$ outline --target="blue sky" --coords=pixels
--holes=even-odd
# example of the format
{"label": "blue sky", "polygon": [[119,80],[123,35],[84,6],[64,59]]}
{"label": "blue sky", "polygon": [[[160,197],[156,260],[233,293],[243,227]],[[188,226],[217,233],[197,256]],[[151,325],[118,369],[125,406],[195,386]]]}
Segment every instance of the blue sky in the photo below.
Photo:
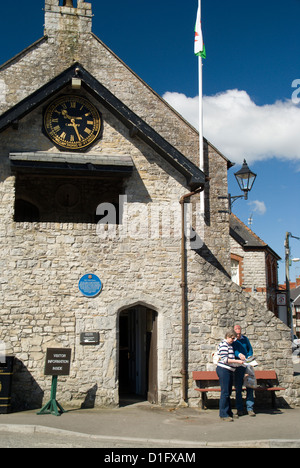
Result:
{"label": "blue sky", "polygon": [[[300,0],[254,0],[246,2],[241,0],[202,0],[202,25],[207,54],[203,67],[204,121],[204,134],[225,156],[237,164],[229,172],[229,191],[234,195],[240,194],[234,176],[245,156],[250,167],[258,176],[248,201],[237,200],[232,209],[246,224],[253,213],[252,229],[284,259],[284,240],[286,231],[300,237],[299,200],[300,156],[300,36]],[[194,30],[198,1],[164,0],[153,0],[149,2],[138,0],[115,0],[111,2],[92,0],[93,10],[93,32],[101,39],[142,78],[158,93],[166,99],[193,124],[197,127],[198,65],[193,52]],[[44,0],[17,0],[13,2],[3,2],[0,23],[0,63],[4,62],[28,46],[43,35]],[[293,257],[300,257],[300,242],[292,238],[291,243]],[[300,262],[291,266],[291,280],[300,275]],[[284,282],[284,263],[280,262],[279,281]]]}

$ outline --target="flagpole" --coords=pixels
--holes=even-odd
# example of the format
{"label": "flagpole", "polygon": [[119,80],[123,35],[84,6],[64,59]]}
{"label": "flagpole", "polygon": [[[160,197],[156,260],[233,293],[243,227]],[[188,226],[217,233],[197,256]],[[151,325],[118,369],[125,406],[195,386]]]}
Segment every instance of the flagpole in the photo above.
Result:
{"label": "flagpole", "polygon": [[[202,68],[203,64],[202,63],[202,59],[201,55],[199,55],[198,60],[198,70],[199,92],[199,158],[200,168],[203,172],[204,168],[203,149],[203,87]],[[200,20],[201,22],[201,0],[198,0],[199,4]]]}
{"label": "flagpole", "polygon": [[[204,159],[203,136],[203,66],[201,53],[198,58],[198,71],[199,93],[199,165],[200,169],[204,172]],[[200,201],[201,215],[204,216],[204,208],[205,210],[204,201],[204,191],[200,195]],[[198,0],[198,6],[200,14],[200,22],[201,20],[201,0]]]}

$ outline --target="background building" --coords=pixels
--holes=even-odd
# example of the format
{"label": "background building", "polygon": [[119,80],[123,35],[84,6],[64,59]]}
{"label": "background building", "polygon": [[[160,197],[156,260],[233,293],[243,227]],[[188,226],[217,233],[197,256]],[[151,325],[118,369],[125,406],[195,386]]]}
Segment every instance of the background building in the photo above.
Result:
{"label": "background building", "polygon": [[281,258],[261,239],[247,226],[232,213],[230,218],[231,266],[231,272],[233,281],[243,287],[245,291],[252,292],[255,298],[261,301],[272,311],[278,316],[278,311],[276,297],[276,293],[278,289],[278,262]]}

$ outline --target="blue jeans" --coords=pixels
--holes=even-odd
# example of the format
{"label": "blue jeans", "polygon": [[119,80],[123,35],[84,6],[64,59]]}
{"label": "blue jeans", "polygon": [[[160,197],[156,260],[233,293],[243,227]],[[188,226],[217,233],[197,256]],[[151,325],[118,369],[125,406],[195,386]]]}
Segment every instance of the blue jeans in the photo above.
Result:
{"label": "blue jeans", "polygon": [[231,403],[230,398],[232,391],[233,382],[233,378],[234,372],[221,367],[217,365],[217,374],[219,378],[221,389],[221,393],[219,407],[219,414],[221,418],[225,418],[232,417],[233,415],[231,407]]}
{"label": "blue jeans", "polygon": [[[242,392],[243,382],[246,370],[246,368],[242,366],[241,367],[237,367],[235,373],[234,372],[234,377],[236,392],[236,407],[237,411],[243,411],[243,401]],[[254,393],[253,389],[249,388],[247,388],[246,403],[246,407],[247,411],[253,411],[254,405]]]}

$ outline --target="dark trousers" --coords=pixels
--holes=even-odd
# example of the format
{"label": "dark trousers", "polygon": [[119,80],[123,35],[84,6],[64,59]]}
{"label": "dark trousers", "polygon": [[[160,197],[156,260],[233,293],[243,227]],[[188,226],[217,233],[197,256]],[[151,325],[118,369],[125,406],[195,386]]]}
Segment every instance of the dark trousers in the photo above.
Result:
{"label": "dark trousers", "polygon": [[221,418],[233,417],[230,398],[232,392],[233,380],[234,372],[218,366],[216,370],[219,378],[221,389],[221,393],[219,407],[219,414]]}
{"label": "dark trousers", "polygon": [[[234,373],[234,380],[236,391],[236,409],[239,411],[243,411],[243,403],[242,390],[244,378],[246,370],[246,368],[242,366],[241,367],[237,367],[235,372]],[[254,407],[254,390],[251,388],[247,388],[246,391],[246,405],[247,411],[253,411]]]}

